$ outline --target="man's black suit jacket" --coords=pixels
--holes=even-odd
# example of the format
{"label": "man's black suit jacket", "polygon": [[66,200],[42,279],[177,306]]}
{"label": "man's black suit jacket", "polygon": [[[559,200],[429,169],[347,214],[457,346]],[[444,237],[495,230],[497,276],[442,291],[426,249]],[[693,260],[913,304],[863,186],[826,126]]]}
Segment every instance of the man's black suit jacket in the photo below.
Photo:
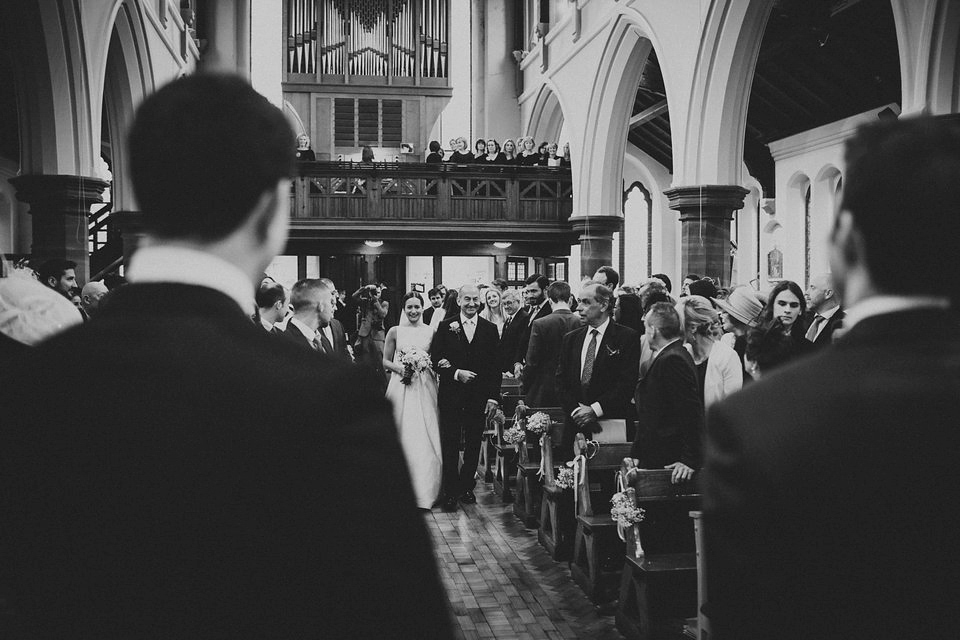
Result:
{"label": "man's black suit jacket", "polygon": [[641,468],[657,469],[679,461],[694,469],[700,469],[704,418],[704,404],[693,359],[681,340],[677,340],[656,353],[649,369],[638,385],[635,397],[638,415],[637,432],[632,453]]}
{"label": "man's black suit jacket", "polygon": [[[335,354],[345,358],[349,358],[349,353],[347,350],[346,336],[342,324],[334,318],[330,324],[333,337],[332,346]],[[306,346],[313,349],[313,345],[312,340],[305,335],[297,326],[290,322],[288,322],[283,334],[287,338],[296,343],[302,346]]]}
{"label": "man's black suit jacket", "polygon": [[579,316],[568,309],[558,309],[549,315],[534,321],[522,376],[522,388],[526,404],[531,407],[555,407],[560,405],[557,389],[557,379],[556,375],[564,335],[582,326]]}
{"label": "man's black suit jacket", "polygon": [[585,338],[590,327],[585,325],[564,335],[557,372],[557,389],[561,404],[567,416],[563,442],[563,456],[570,455],[568,444],[572,445],[577,430],[569,414],[581,404],[588,405],[599,403],[604,414],[602,419],[630,417],[632,413],[630,403],[637,381],[639,361],[639,341],[636,331],[610,321],[597,351],[590,381],[586,389],[582,389],[580,358]]}
{"label": "man's black suit jacket", "polygon": [[[389,405],[356,367],[272,337],[253,324],[232,299],[209,288],[176,284],[132,284],[119,290],[97,318],[45,342],[15,370],[0,373],[0,476],[0,565],[13,593],[12,606],[32,637],[108,638],[293,637],[415,637],[449,634],[448,616],[426,529],[417,507]],[[382,553],[386,529],[398,552]],[[101,398],[92,411],[90,392]],[[377,603],[378,616],[370,616],[371,601]]]}
{"label": "man's black suit jacket", "polygon": [[521,308],[515,314],[508,324],[504,326],[498,349],[498,359],[501,372],[514,373],[514,364],[522,360],[518,354],[520,342],[523,332],[527,329],[528,319],[526,311]]}
{"label": "man's black suit jacket", "polygon": [[[435,370],[440,377],[438,401],[441,410],[463,409],[471,413],[483,413],[488,399],[499,399],[501,375],[498,369],[496,355],[499,338],[496,325],[476,315],[477,324],[472,342],[468,342],[465,330],[460,324],[462,318],[458,315],[441,322],[434,336],[431,346],[431,355]],[[457,369],[470,370],[478,375],[472,382],[464,384],[453,379]],[[442,368],[437,364],[445,358],[452,364],[449,368]]]}
{"label": "man's black suit jacket", "polygon": [[[842,308],[838,308],[836,312],[826,321],[824,326],[813,343],[817,350],[832,344],[834,332],[841,327],[846,314]],[[813,321],[815,314],[809,312],[805,317],[805,328],[809,329],[810,325]]]}
{"label": "man's black suit jacket", "polygon": [[[532,329],[532,322],[530,318],[530,312],[528,309],[526,313],[526,320],[519,337],[518,342],[515,362],[525,363],[525,359],[529,345],[529,342]],[[552,312],[552,306],[549,299],[543,306],[539,308],[533,318],[533,321],[549,316]]]}
{"label": "man's black suit jacket", "polygon": [[956,635],[956,604],[960,599],[960,583],[956,575],[960,560],[956,538],[960,507],[953,493],[960,483],[960,322],[946,311],[916,310],[865,318],[828,349],[765,377],[709,410],[707,459],[703,476],[706,568],[712,625],[716,640],[766,638],[944,638]]}

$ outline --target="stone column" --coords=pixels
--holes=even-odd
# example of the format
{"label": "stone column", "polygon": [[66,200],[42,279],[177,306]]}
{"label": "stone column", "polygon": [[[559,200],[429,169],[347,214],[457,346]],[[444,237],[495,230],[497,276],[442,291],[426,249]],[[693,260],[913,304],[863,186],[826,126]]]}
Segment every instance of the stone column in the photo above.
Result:
{"label": "stone column", "polygon": [[588,217],[572,218],[571,223],[575,232],[579,234],[581,250],[581,277],[591,277],[600,266],[612,265],[613,247],[613,233],[620,230],[622,223],[622,216],[586,216]]}
{"label": "stone column", "polygon": [[663,191],[669,200],[669,207],[679,212],[681,224],[682,250],[682,264],[680,278],[689,273],[711,277],[719,280],[721,286],[729,286],[731,277],[730,228],[733,211],[741,209],[744,205],[744,198],[749,192],[743,187],[731,185],[704,185],[679,187]]}
{"label": "stone column", "polygon": [[123,261],[125,265],[129,265],[131,257],[141,242],[145,234],[142,221],[143,214],[136,211],[118,211],[111,214],[113,222],[119,230],[122,240]]}
{"label": "stone column", "polygon": [[19,201],[29,204],[32,217],[32,255],[37,264],[53,258],[62,258],[76,262],[78,280],[85,282],[89,274],[88,229],[88,216],[91,205],[103,202],[102,195],[109,183],[101,179],[88,177],[67,175],[43,175],[31,174],[8,179],[17,191],[16,196]]}

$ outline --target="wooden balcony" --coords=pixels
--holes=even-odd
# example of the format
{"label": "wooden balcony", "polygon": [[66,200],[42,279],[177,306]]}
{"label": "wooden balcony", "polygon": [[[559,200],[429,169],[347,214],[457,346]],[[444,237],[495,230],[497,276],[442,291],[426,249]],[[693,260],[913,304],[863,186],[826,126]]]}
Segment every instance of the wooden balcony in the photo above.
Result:
{"label": "wooden balcony", "polygon": [[559,168],[440,164],[308,162],[299,164],[291,195],[291,241],[361,241],[366,238],[450,243],[503,241],[552,245],[563,255],[576,238],[569,221],[572,211],[572,180],[569,168]]}

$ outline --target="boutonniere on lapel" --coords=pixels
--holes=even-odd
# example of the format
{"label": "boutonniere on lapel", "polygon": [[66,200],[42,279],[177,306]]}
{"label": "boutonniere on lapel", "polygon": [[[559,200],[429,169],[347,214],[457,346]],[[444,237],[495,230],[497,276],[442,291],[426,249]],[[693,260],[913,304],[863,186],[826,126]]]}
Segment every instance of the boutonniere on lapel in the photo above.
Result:
{"label": "boutonniere on lapel", "polygon": [[458,335],[461,333],[461,326],[459,322],[455,321],[450,324],[449,329],[454,333]]}
{"label": "boutonniere on lapel", "polygon": [[620,349],[613,349],[609,346],[608,345],[604,345],[606,350],[609,357],[612,357],[617,355],[620,353]]}

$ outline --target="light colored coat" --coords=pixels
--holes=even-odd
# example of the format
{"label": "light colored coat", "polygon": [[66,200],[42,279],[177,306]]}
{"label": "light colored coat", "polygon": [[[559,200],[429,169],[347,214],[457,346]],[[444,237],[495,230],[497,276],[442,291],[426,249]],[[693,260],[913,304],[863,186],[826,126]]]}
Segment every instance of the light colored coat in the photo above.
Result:
{"label": "light colored coat", "polygon": [[[743,373],[741,361],[733,348],[723,341],[716,341],[707,359],[707,367],[704,388],[704,406],[708,407],[715,402],[720,400],[741,389],[743,384]],[[691,346],[685,345],[689,351]]]}

